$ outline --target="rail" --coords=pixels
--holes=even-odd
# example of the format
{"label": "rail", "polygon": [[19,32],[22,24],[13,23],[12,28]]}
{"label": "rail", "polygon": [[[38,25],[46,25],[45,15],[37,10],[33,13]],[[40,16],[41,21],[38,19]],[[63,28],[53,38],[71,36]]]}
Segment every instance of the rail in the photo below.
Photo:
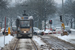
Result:
{"label": "rail", "polygon": [[18,46],[19,39],[18,39],[14,47],[14,50],[17,50],[17,44]]}
{"label": "rail", "polygon": [[35,50],[39,50],[38,49],[36,45],[32,39],[31,38],[32,42],[33,46],[34,45]]}

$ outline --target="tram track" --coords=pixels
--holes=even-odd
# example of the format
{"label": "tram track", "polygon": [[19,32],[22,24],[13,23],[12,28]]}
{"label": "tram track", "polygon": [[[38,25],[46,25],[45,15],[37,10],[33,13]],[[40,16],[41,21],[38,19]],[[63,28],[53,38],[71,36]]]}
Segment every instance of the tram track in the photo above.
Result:
{"label": "tram track", "polygon": [[15,46],[14,45],[14,50],[17,50],[17,46],[19,41],[19,39],[18,39]]}
{"label": "tram track", "polygon": [[[36,44],[34,42],[32,39],[19,39],[14,47],[14,50],[38,50],[38,48],[37,48]],[[25,40],[23,42],[20,41]],[[23,45],[22,44],[23,44]],[[22,46],[21,46],[22,45]],[[23,46],[23,47],[22,46]]]}
{"label": "tram track", "polygon": [[[75,46],[62,40],[57,38],[50,35],[51,36],[46,35],[48,36],[39,36],[43,39],[41,40],[44,41],[48,46],[49,44],[49,49],[56,50],[75,50]],[[48,37],[49,38],[44,38],[44,37]]]}
{"label": "tram track", "polygon": [[[13,44],[12,47],[10,43],[9,42],[10,46],[9,44],[7,48],[5,47],[6,48],[2,50],[51,50],[49,49],[54,50],[75,50],[75,46],[72,45],[68,43],[57,38],[50,35],[51,36],[46,35],[48,36],[44,35],[46,36],[35,36],[31,39],[29,38],[25,38],[21,39],[23,38],[19,39],[17,39],[13,38],[16,39],[12,42],[11,43]],[[9,48],[8,49],[8,47],[9,47]]]}
{"label": "tram track", "polygon": [[[9,44],[3,48],[2,50],[43,50],[44,49],[44,47],[47,47],[45,46],[46,44],[44,44],[38,36],[34,36],[31,40],[30,38],[20,38],[21,39],[13,38],[14,39],[9,42]],[[40,41],[40,42],[39,42]],[[46,49],[46,48],[45,48]]]}
{"label": "tram track", "polygon": [[33,46],[34,45],[35,50],[38,50],[37,46],[31,38],[32,42]]}

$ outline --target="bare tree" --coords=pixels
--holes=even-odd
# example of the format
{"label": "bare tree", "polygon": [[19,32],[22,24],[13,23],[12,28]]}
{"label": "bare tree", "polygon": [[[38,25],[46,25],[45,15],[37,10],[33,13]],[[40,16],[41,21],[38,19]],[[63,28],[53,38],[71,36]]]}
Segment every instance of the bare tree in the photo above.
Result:
{"label": "bare tree", "polygon": [[39,26],[41,27],[41,23],[43,19],[44,21],[48,16],[48,15],[52,14],[56,12],[56,8],[55,4],[53,0],[29,0],[29,3],[27,5],[29,6],[25,9],[27,10],[29,15],[33,15],[35,19],[34,21],[39,19],[38,23],[40,24]]}
{"label": "bare tree", "polygon": [[[75,7],[75,1],[71,0],[66,0],[64,7],[64,14],[67,14],[68,16],[69,17],[64,19],[67,19],[67,23],[69,23],[70,21],[71,27],[72,28],[73,27],[72,24],[75,23],[75,21],[74,22],[73,20],[72,22],[73,17],[74,19],[75,20],[75,10],[74,11]],[[66,16],[65,15],[65,17],[66,17]],[[68,20],[68,18],[69,18],[69,19]],[[75,27],[75,26],[74,25],[74,27]],[[69,22],[68,22],[68,21],[69,21]]]}
{"label": "bare tree", "polygon": [[[5,0],[0,0],[0,20],[1,18],[0,22],[2,22],[3,25],[3,17],[4,17],[6,10],[7,6],[7,2],[3,1]],[[2,25],[2,27],[4,26]]]}

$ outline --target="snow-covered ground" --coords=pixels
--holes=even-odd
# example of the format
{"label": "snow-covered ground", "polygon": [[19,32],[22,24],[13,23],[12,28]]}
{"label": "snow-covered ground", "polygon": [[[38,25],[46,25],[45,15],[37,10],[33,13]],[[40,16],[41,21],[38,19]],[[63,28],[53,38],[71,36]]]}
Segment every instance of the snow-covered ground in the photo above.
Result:
{"label": "snow-covered ground", "polygon": [[71,31],[75,31],[75,29],[70,29]]}
{"label": "snow-covered ground", "polygon": [[75,29],[71,29],[72,33],[71,31],[71,35],[70,33],[67,37],[67,35],[61,36],[61,34],[53,34],[53,36],[54,36],[65,41],[70,42],[70,43],[75,44]]}
{"label": "snow-covered ground", "polygon": [[59,34],[55,34],[54,36],[59,38],[60,39],[64,40],[73,44],[75,44],[75,34],[71,34],[67,36],[67,35],[62,36]]}
{"label": "snow-covered ground", "polygon": [[46,45],[41,39],[41,38],[37,36],[33,36],[33,40],[37,42],[36,43],[39,45],[37,46]]}
{"label": "snow-covered ground", "polygon": [[37,36],[33,36],[33,40],[36,45],[38,49],[38,50],[42,50],[40,49],[45,50],[49,50],[47,44],[46,43],[42,41],[41,37]]}
{"label": "snow-covered ground", "polygon": [[59,34],[54,34],[54,36],[58,37],[60,39],[64,40],[73,44],[75,44],[75,29],[71,29],[72,33],[67,36],[68,35],[62,36]]}
{"label": "snow-covered ground", "polygon": [[0,32],[1,34],[3,32],[4,28],[2,28]]}
{"label": "snow-covered ground", "polygon": [[[9,34],[8,36],[5,36],[5,44],[6,44],[10,43],[8,42],[11,41],[13,37]],[[4,36],[0,36],[0,47],[4,47]]]}

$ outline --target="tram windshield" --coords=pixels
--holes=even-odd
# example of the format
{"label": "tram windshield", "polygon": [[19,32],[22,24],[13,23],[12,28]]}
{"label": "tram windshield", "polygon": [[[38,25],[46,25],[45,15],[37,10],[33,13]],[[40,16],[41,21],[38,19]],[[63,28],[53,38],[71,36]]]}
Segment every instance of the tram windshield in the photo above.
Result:
{"label": "tram windshield", "polygon": [[20,27],[23,27],[21,28],[26,27],[30,27],[30,21],[20,21]]}

